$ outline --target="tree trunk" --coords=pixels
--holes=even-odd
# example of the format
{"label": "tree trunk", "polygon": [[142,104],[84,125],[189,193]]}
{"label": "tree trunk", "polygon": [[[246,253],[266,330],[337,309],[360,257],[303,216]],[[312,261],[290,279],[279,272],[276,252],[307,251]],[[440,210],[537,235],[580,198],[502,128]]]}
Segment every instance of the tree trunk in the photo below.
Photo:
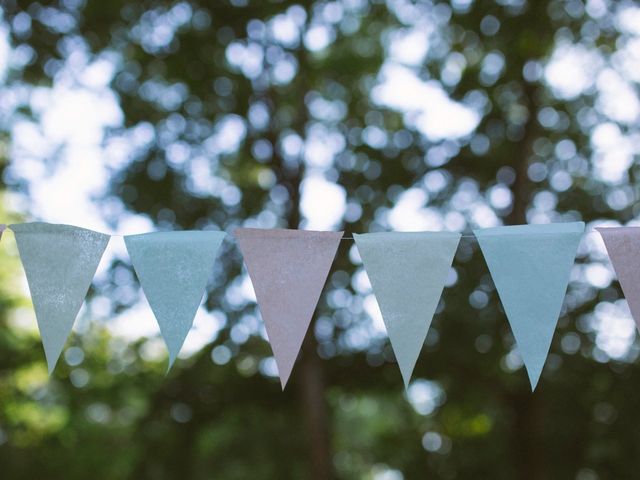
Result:
{"label": "tree trunk", "polygon": [[[331,480],[333,476],[330,442],[328,411],[326,403],[323,370],[323,364],[317,353],[317,343],[314,333],[314,322],[312,322],[303,344],[297,367],[299,373],[297,379],[300,391],[301,408],[308,439],[310,474],[309,478],[316,480]],[[300,186],[303,174],[302,163],[295,174],[289,174],[287,182],[290,198],[290,207],[287,222],[289,228],[297,229],[300,225]]]}
{"label": "tree trunk", "polygon": [[317,344],[312,327],[307,335],[303,345],[299,368],[300,370],[299,383],[306,428],[308,433],[309,451],[309,459],[311,470],[310,478],[314,480],[329,480],[333,478],[333,471],[330,446],[328,414],[325,395],[325,388],[322,362],[317,353]]}
{"label": "tree trunk", "polygon": [[[528,382],[523,382],[522,390],[514,393],[511,397],[510,405],[515,415],[512,434],[513,440],[514,456],[518,478],[522,480],[541,480],[547,478],[545,471],[544,452],[540,427],[543,419],[543,406],[541,392],[534,393],[530,392]],[[525,125],[524,137],[521,141],[517,157],[516,172],[516,177],[511,189],[513,197],[513,208],[505,220],[507,225],[527,224],[526,212],[529,204],[532,191],[532,184],[528,176],[529,159],[533,150],[533,143],[537,134],[535,121],[535,103],[534,98],[535,92],[532,86],[525,89],[526,106],[529,111],[529,118]]]}
{"label": "tree trunk", "polygon": [[[317,353],[317,343],[314,333],[314,320],[311,324],[302,346],[300,355],[294,369],[297,374],[296,380],[298,384],[301,412],[307,433],[310,471],[308,479],[316,480],[333,480],[333,467],[330,444],[329,418],[328,409],[326,403],[323,370],[323,364]],[[272,166],[276,175],[278,183],[287,188],[289,199],[286,221],[288,229],[296,229],[300,228],[301,218],[300,209],[301,183],[304,176],[304,159],[302,154],[297,166],[287,165],[274,148],[274,156],[272,160]],[[307,120],[305,112],[304,95],[300,95],[299,118],[296,124],[296,128],[303,139]],[[276,132],[270,132],[269,139],[275,147],[277,142]],[[304,53],[300,53],[301,66],[304,62]]]}

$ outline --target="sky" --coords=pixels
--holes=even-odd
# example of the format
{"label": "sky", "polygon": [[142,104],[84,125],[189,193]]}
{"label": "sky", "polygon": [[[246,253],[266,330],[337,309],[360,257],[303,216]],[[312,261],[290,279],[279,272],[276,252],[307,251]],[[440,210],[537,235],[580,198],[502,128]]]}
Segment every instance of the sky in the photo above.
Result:
{"label": "sky", "polygon": [[[113,257],[128,258],[121,235],[152,231],[156,228],[148,218],[128,212],[116,199],[108,205],[120,220],[114,231],[105,221],[95,200],[107,191],[112,174],[129,162],[134,151],[150,141],[149,125],[139,125],[120,138],[106,138],[106,129],[122,126],[124,118],[116,96],[109,86],[118,67],[117,54],[106,54],[93,58],[80,43],[72,45],[64,67],[49,88],[19,86],[0,90],[1,122],[10,122],[11,144],[7,183],[24,182],[28,190],[7,195],[10,208],[32,220],[73,224],[115,235],[97,273],[101,276]],[[640,80],[640,8],[629,7],[616,16],[617,28],[628,36],[608,64],[596,51],[561,38],[547,63],[529,65],[526,74],[541,79],[559,99],[571,99],[590,91],[597,91],[597,107],[606,119],[593,126],[591,138],[596,177],[614,187],[624,183],[627,169],[640,152],[640,134],[624,128],[639,124],[640,102],[636,89]],[[373,103],[402,113],[406,127],[416,131],[432,142],[469,137],[482,119],[482,103],[453,101],[439,82],[422,78],[417,72],[438,33],[435,19],[427,17],[406,22],[406,26],[390,33],[386,58],[370,94]],[[301,208],[307,230],[334,230],[349,209],[344,188],[327,178],[335,157],[344,147],[344,140],[318,122],[304,139],[289,137],[284,146],[293,153],[303,151],[307,169],[302,186]],[[459,212],[444,213],[429,205],[429,193],[443,187],[443,174],[435,170],[401,194],[387,215],[389,228],[398,231],[441,230],[461,231],[467,224]],[[637,333],[624,300],[614,303],[602,302],[593,314],[593,326],[602,359],[627,357]],[[136,306],[107,323],[112,332],[129,340],[149,336],[148,356],[164,356],[157,325],[143,297]],[[614,278],[600,238],[588,233],[581,247],[590,253],[593,263],[577,268],[573,275],[604,289]],[[497,184],[484,199],[469,186],[471,217],[476,227],[491,227],[500,223],[493,209],[510,205],[510,190]],[[197,351],[212,340],[223,322],[218,314],[200,309],[183,349],[182,357]],[[330,45],[334,37],[332,26],[341,14],[339,2],[333,2],[301,40],[310,51],[320,51]],[[140,34],[152,49],[167,44],[187,13],[176,7]],[[210,145],[219,151],[234,151],[247,131],[242,119],[231,116],[219,125]],[[269,27],[283,44],[298,41],[300,34],[300,11],[292,9],[270,21]],[[0,82],[9,68],[18,68],[29,60],[29,51],[9,45],[5,24],[0,27]],[[355,282],[364,296],[364,307],[371,319],[368,336],[384,335],[384,325],[365,273],[359,270]],[[261,52],[232,43],[226,58],[250,78],[259,66]],[[209,168],[195,158],[190,167],[195,187],[207,192],[216,180],[200,174]],[[553,197],[541,195],[534,200],[534,222],[546,222],[554,205]],[[452,56],[443,73],[443,82],[455,82],[465,67],[464,57]],[[504,67],[504,58],[496,51],[483,61],[483,76],[497,76]],[[315,117],[340,118],[339,106],[318,102],[312,106]],[[277,67],[276,81],[287,83],[295,73],[295,68],[285,60]],[[27,101],[35,113],[35,119],[10,115],[13,106]],[[365,141],[373,146],[385,141],[383,131],[371,126],[364,134]],[[587,1],[587,13],[596,19],[606,12],[606,1]],[[99,296],[92,304],[93,314],[108,316],[108,300]],[[423,384],[416,384],[414,397],[432,399],[435,393]],[[558,189],[570,187],[572,181],[560,172],[551,180]],[[250,282],[247,278],[237,287],[241,295],[250,300],[254,299]],[[567,143],[556,146],[556,155],[570,157],[576,146]],[[173,145],[169,158],[176,162],[186,161],[179,145]],[[610,202],[625,204],[624,189],[614,190]],[[35,329],[35,318],[30,310],[23,324]],[[553,111],[542,112],[540,122],[553,121]],[[562,348],[575,348],[569,336]],[[498,28],[490,17],[484,28]],[[265,366],[268,374],[275,374],[273,363]],[[260,111],[252,113],[259,122]],[[230,186],[228,195],[237,195]],[[424,441],[438,443],[436,437]],[[83,328],[81,319],[75,328]],[[511,364],[519,368],[517,358]]]}

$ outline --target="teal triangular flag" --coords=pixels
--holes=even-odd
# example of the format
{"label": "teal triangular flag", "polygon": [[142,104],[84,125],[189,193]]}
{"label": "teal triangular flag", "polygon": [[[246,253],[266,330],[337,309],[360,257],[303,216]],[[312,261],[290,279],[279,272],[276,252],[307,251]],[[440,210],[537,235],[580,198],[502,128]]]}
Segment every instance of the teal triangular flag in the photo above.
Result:
{"label": "teal triangular flag", "polygon": [[160,327],[160,331],[169,350],[169,359],[168,370],[172,366],[190,329],[204,294],[217,252],[226,234],[219,231],[174,231],[125,236],[125,243],[142,288]]}
{"label": "teal triangular flag", "polygon": [[584,230],[584,222],[573,222],[544,225],[525,225],[498,227],[474,231],[492,276],[529,376],[533,391],[536,387],[546,359],[561,310],[577,249]]}
{"label": "teal triangular flag", "polygon": [[354,238],[380,308],[385,325],[400,368],[405,385],[407,387],[443,290],[461,234],[445,232],[427,232],[405,233],[391,232],[385,233],[354,234]]}
{"label": "teal triangular flag", "polygon": [[10,229],[14,232],[20,256],[26,275],[46,356],[49,373],[52,373],[97,269],[98,265],[110,238],[108,235],[68,225],[58,225],[39,222],[11,225]]}

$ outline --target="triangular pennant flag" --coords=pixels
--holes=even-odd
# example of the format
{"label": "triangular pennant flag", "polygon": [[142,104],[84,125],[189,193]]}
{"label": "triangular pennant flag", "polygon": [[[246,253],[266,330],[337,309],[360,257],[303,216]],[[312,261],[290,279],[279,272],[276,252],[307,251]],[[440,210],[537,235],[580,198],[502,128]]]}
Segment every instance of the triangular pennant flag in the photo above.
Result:
{"label": "triangular pennant flag", "polygon": [[341,239],[343,232],[318,232],[314,231],[249,229],[242,228],[235,231],[255,292],[259,308],[265,323],[266,329],[279,372],[282,388],[286,385],[311,320]]}
{"label": "triangular pennant flag", "polygon": [[413,370],[421,350],[448,276],[460,237],[459,233],[439,232],[427,232],[405,233],[391,232],[387,233],[354,234],[354,238],[380,308],[385,325],[406,387],[408,387]]}
{"label": "triangular pennant flag", "polygon": [[584,222],[572,222],[546,225],[525,225],[498,227],[474,231],[492,276],[529,376],[533,391],[536,387],[546,359],[561,310],[577,249],[584,230]]}
{"label": "triangular pennant flag", "polygon": [[89,288],[105,249],[110,239],[108,235],[69,225],[60,225],[36,222],[9,226],[15,235],[20,256],[26,275],[46,356],[49,373],[52,373]]}
{"label": "triangular pennant flag", "polygon": [[640,227],[615,227],[613,228],[596,228],[603,238],[606,248],[632,315],[639,329],[640,327]]}
{"label": "triangular pennant flag", "polygon": [[202,300],[215,258],[226,233],[218,231],[174,231],[125,236],[125,243],[142,288],[160,327],[160,331],[169,350],[169,359],[168,370],[172,366],[192,325],[199,306]]}

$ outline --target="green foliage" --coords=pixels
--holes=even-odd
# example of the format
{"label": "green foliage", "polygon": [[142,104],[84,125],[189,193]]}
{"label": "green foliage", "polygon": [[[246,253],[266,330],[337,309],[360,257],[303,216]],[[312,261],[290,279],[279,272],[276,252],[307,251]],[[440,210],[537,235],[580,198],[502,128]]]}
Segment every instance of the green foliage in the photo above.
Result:
{"label": "green foliage", "polygon": [[[374,1],[86,1],[34,2],[7,0],[1,6],[13,48],[29,46],[32,58],[7,72],[6,85],[31,89],[55,84],[79,51],[91,61],[104,58],[115,68],[109,83],[123,113],[123,125],[110,130],[104,144],[117,141],[126,146],[127,163],[114,171],[109,193],[100,201],[106,220],[117,229],[122,211],[112,206],[114,198],[128,211],[149,217],[160,229],[218,228],[230,231],[246,221],[265,227],[306,227],[300,206],[305,176],[317,172],[343,189],[348,209],[337,227],[356,232],[391,229],[390,212],[410,188],[423,192],[420,208],[428,208],[443,228],[466,230],[485,223],[613,219],[624,223],[638,217],[637,165],[629,165],[622,182],[608,182],[597,175],[592,135],[596,125],[616,123],[600,110],[595,86],[569,96],[555,94],[541,74],[558,44],[575,44],[601,56],[607,65],[628,39],[615,22],[626,1],[594,14],[600,2],[549,0],[442,2]],[[319,423],[329,431],[331,454],[323,456],[337,479],[443,478],[540,479],[636,479],[638,413],[635,390],[640,378],[636,345],[619,359],[608,358],[595,342],[596,309],[612,305],[622,296],[616,285],[600,288],[580,275],[572,284],[538,391],[531,394],[495,289],[475,243],[463,240],[455,261],[457,279],[446,292],[414,374],[415,382],[406,395],[388,342],[373,334],[363,305],[362,272],[350,244],[343,242],[317,313],[316,324],[285,393],[266,368],[271,351],[259,333],[256,307],[239,293],[243,279],[240,254],[230,242],[222,250],[205,306],[220,318],[221,328],[212,344],[182,361],[164,378],[164,359],[151,354],[156,338],[129,344],[111,336],[107,325],[94,326],[73,337],[52,379],[47,379],[43,354],[16,284],[20,275],[16,255],[0,257],[0,459],[2,478],[95,479],[253,479],[324,478],[314,462],[324,443],[312,425],[315,412],[329,412]],[[479,114],[479,124],[467,134],[442,138],[420,131],[411,115],[374,100],[393,34],[410,30],[420,21],[432,27],[427,54],[411,71]],[[128,309],[138,297],[120,293],[136,285],[128,263],[115,259],[106,280],[94,289],[111,300],[113,315]],[[277,15],[299,18],[302,37],[320,23],[331,38],[325,48],[313,49],[300,39],[286,43],[267,33]],[[315,136],[326,144],[338,144],[327,166],[295,146]],[[15,120],[38,115],[25,100],[3,119],[3,143]],[[217,137],[230,121],[241,124],[222,145]],[[600,260],[584,247],[577,270]],[[259,51],[257,64],[242,65],[242,50]],[[309,397],[308,379],[320,380],[320,395]],[[508,193],[506,205],[491,199],[497,190]],[[620,121],[619,132],[632,135],[635,127]],[[221,346],[231,359],[212,362]],[[496,72],[486,67],[488,60],[503,62]],[[8,187],[23,192],[26,186],[17,180]],[[622,194],[626,202],[611,202],[611,193]],[[27,17],[31,23],[26,30],[16,26]],[[558,155],[559,145],[575,151]]]}

